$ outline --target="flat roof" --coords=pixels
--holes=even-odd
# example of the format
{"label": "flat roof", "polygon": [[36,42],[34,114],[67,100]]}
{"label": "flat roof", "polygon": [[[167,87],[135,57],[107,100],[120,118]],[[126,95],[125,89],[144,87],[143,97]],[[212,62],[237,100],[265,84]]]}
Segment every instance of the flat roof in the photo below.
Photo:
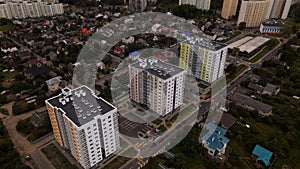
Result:
{"label": "flat roof", "polygon": [[[218,42],[209,40],[205,38],[199,37],[192,37],[191,35],[191,39],[186,40],[180,43],[190,44],[191,45],[199,46],[203,48],[215,51],[217,51],[227,46],[228,45]],[[190,36],[190,32],[185,32],[183,33],[184,35],[189,37]]]}
{"label": "flat roof", "polygon": [[254,38],[240,46],[239,45],[239,49],[241,52],[245,52],[250,53],[256,49],[270,40],[270,38],[260,37],[262,36],[258,36]]}
{"label": "flat roof", "polygon": [[262,25],[267,26],[284,26],[285,25],[284,21],[283,21],[279,19],[269,19],[265,21],[262,23]]}
{"label": "flat roof", "polygon": [[177,74],[185,71],[185,70],[178,67],[169,63],[165,62],[162,61],[154,57],[148,57],[150,58],[140,59],[131,65],[132,66],[139,69],[142,69],[160,78],[165,80]]}
{"label": "flat roof", "polygon": [[100,97],[95,96],[93,91],[86,86],[82,86],[72,90],[68,88],[66,88],[62,89],[62,93],[57,96],[56,96],[45,101],[47,102],[54,107],[61,110],[67,117],[79,127],[89,122],[99,115],[102,115],[116,108],[112,105]]}
{"label": "flat roof", "polygon": [[228,48],[232,49],[238,47],[252,39],[254,38],[250,36],[247,36],[243,38],[228,45]]}

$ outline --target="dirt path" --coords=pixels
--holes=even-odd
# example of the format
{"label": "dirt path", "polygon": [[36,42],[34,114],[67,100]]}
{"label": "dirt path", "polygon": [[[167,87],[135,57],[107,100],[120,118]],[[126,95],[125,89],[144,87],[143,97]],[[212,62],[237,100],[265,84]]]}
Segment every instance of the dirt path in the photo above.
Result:
{"label": "dirt path", "polygon": [[[31,117],[34,112],[38,112],[45,111],[47,107],[42,107],[24,114],[14,116],[12,112],[12,107],[14,103],[14,101],[3,106],[2,107],[7,109],[9,112],[9,116],[5,115],[1,115],[0,118],[4,118],[3,121],[4,124],[12,141],[15,146],[17,151],[21,154],[21,156],[31,155],[32,158],[34,162],[38,168],[43,168],[46,166],[50,169],[54,169],[54,168],[47,158],[43,157],[40,156],[41,152],[40,152],[39,148],[45,144],[54,140],[54,136],[52,135],[49,136],[34,144],[31,143],[16,130],[16,128],[18,121]],[[34,168],[32,164],[26,161],[24,162],[32,168]]]}

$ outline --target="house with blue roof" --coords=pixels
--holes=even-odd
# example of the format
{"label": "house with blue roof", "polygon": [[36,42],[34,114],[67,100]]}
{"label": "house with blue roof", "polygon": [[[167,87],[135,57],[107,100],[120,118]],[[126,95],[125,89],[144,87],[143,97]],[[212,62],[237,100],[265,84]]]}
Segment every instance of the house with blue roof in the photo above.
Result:
{"label": "house with blue roof", "polygon": [[259,145],[256,145],[252,153],[254,155],[257,157],[256,160],[257,163],[262,163],[266,166],[269,166],[270,164],[270,163],[273,153],[265,148]]}
{"label": "house with blue roof", "polygon": [[214,124],[210,122],[205,125],[205,130],[206,128],[207,132],[201,139],[202,145],[208,150],[208,154],[213,156],[217,156],[224,155],[226,150],[226,148],[230,140],[226,137],[224,135],[226,134],[227,130]]}
{"label": "house with blue roof", "polygon": [[129,58],[132,60],[137,60],[139,58],[140,54],[138,51],[134,51],[129,53]]}

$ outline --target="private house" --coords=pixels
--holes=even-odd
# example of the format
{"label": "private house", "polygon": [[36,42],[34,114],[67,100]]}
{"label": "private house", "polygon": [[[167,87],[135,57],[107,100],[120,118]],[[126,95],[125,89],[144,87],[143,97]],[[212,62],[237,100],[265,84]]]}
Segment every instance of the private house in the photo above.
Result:
{"label": "private house", "polygon": [[46,111],[42,111],[44,112],[36,112],[32,114],[31,119],[31,123],[35,126],[33,127],[37,127],[41,126],[44,120],[48,115],[48,112]]}
{"label": "private house", "polygon": [[60,76],[56,77],[55,77],[46,81],[47,87],[48,85],[48,90],[52,92],[55,92],[60,89],[60,86],[59,86],[62,79],[62,77]]}
{"label": "private house", "polygon": [[140,55],[141,54],[137,51],[134,51],[129,53],[129,58],[134,61],[138,59]]}
{"label": "private house", "polygon": [[272,115],[272,111],[273,107],[269,105],[258,101],[246,95],[239,93],[235,93],[232,98],[232,101],[239,106],[241,106],[251,110],[255,110],[258,111],[261,116],[267,116]]}
{"label": "private house", "polygon": [[1,51],[5,53],[10,52],[8,53],[14,52],[18,50],[16,46],[12,44],[13,45],[6,45],[2,47],[1,46]]}
{"label": "private house", "polygon": [[124,47],[120,46],[118,46],[118,45],[114,47],[114,53],[119,54],[120,54],[124,53],[125,49],[124,51]]}
{"label": "private house", "polygon": [[248,88],[254,91],[259,94],[263,94],[262,93],[264,89],[263,86],[253,83],[249,83],[248,86]]}
{"label": "private house", "polygon": [[34,79],[35,77],[49,72],[49,69],[45,66],[40,64],[36,66],[37,67],[27,69],[26,71],[25,69],[25,73],[24,71],[26,77],[29,79]]}
{"label": "private house", "polygon": [[223,113],[223,115],[222,115],[220,123],[221,127],[226,128],[224,129],[229,129],[236,121],[237,119],[235,117],[228,113]]}
{"label": "private house", "polygon": [[210,122],[204,126],[207,131],[207,133],[201,138],[202,146],[208,150],[208,154],[212,156],[221,156],[225,154],[226,148],[230,140],[226,137],[224,136],[227,131],[227,130],[220,127]]}
{"label": "private house", "polygon": [[266,94],[272,96],[277,95],[279,93],[280,89],[280,88],[274,85],[268,83],[264,88],[262,94]]}
{"label": "private house", "polygon": [[272,152],[259,145],[256,145],[253,151],[252,152],[253,156],[254,155],[256,159],[256,165],[259,169],[260,168],[263,166],[268,166],[266,167],[270,166],[270,162],[273,154]]}

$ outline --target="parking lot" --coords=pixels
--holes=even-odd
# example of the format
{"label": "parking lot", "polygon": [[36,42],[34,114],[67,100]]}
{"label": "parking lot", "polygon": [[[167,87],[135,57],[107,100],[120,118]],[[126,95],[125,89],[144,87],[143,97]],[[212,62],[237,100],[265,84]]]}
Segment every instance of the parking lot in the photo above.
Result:
{"label": "parking lot", "polygon": [[119,119],[119,129],[121,134],[131,137],[133,137],[137,138],[138,136],[137,137],[138,132],[142,132],[142,133],[146,134],[146,132],[153,129],[153,128],[149,126],[145,123],[139,123],[132,121],[129,120],[122,116],[120,116]]}

